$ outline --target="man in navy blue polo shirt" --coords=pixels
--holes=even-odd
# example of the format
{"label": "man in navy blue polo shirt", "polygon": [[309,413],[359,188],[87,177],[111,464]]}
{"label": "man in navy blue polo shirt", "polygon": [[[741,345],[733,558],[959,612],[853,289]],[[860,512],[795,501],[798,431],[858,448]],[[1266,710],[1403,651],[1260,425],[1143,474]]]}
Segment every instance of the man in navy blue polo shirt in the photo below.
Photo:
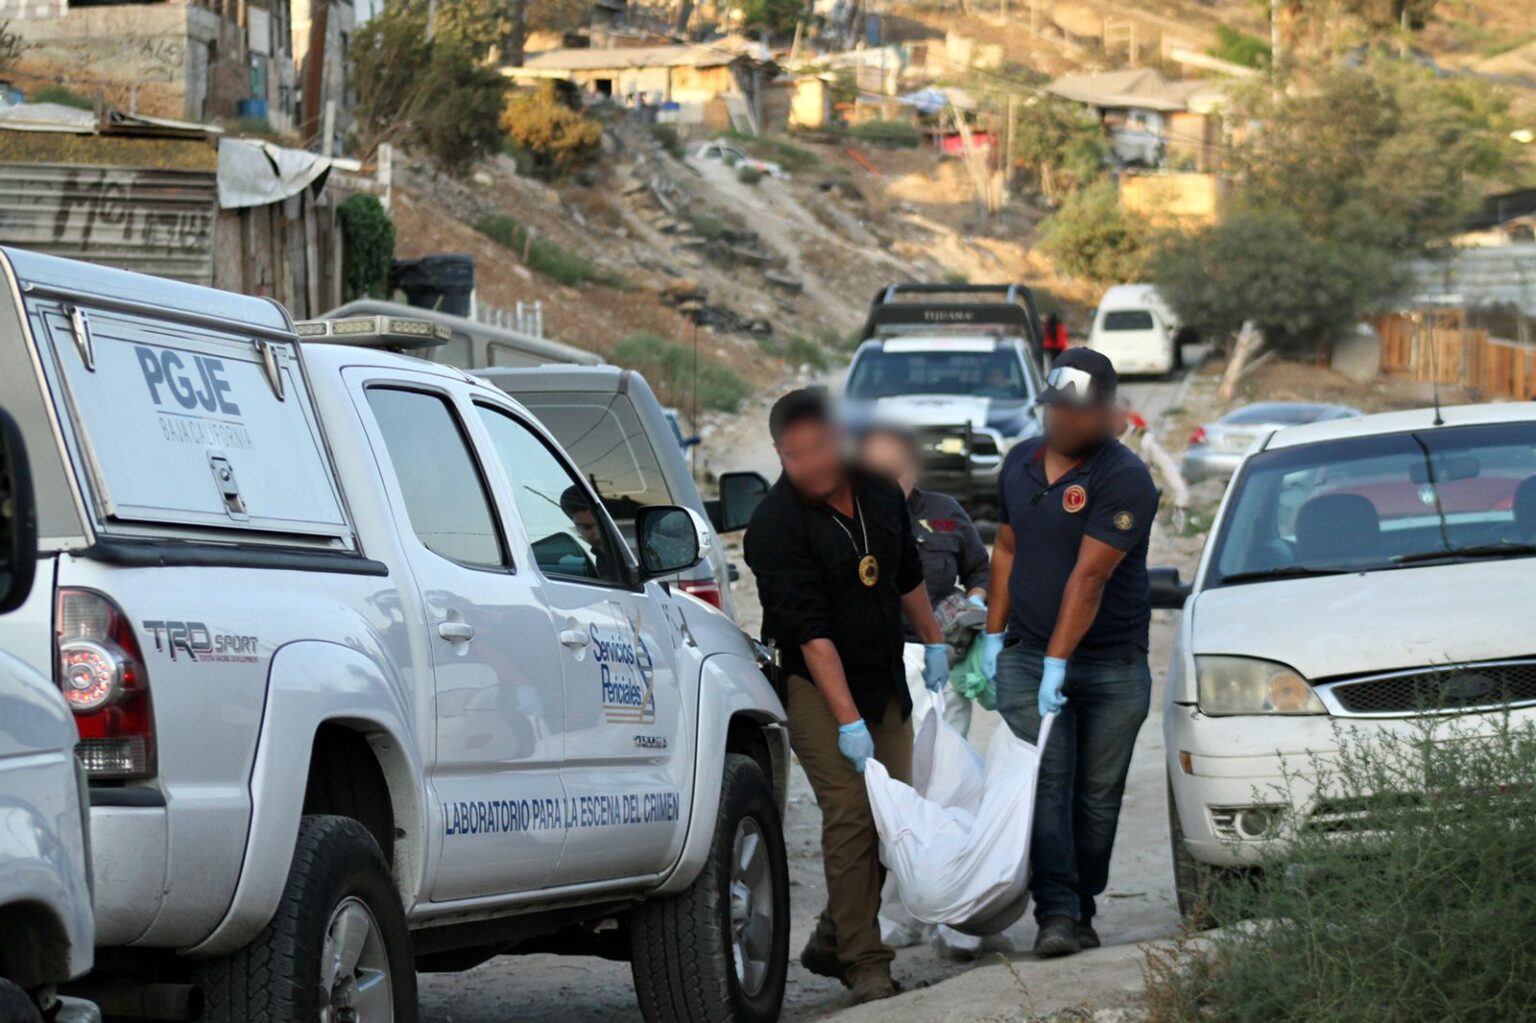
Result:
{"label": "man in navy blue polo shirt", "polygon": [[1103,893],[1135,738],[1148,712],[1151,681],[1147,660],[1150,608],[1146,561],[1149,531],[1159,498],[1147,466],[1114,437],[1116,372],[1103,353],[1073,347],[1056,358],[1039,401],[1046,405],[1045,438],[1020,444],[1009,452],[1000,475],[1000,524],[994,548],[982,668],[996,681],[998,710],[1017,736],[1035,742],[1044,716],[1056,714],[1041,761],[1031,853],[1031,887],[1039,928],[1034,951],[1043,957],[1069,954],[1100,944],[1092,925],[1096,896]]}

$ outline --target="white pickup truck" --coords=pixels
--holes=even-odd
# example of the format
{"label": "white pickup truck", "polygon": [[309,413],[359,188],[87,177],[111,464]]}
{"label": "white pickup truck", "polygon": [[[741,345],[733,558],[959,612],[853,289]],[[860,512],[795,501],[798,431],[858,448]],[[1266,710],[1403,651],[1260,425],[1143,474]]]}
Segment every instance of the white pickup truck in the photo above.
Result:
{"label": "white pickup truck", "polygon": [[539,423],[504,393],[457,370],[384,350],[433,343],[432,324],[382,316],[301,345],[287,313],[271,302],[0,248],[0,405],[15,412],[33,456],[42,561],[31,601],[0,622],[0,645],[59,679],[81,735],[80,754],[89,772],[98,952],[92,990],[181,986],[201,997],[163,998],[213,1021],[414,1021],[417,970],[463,970],[495,955],[541,950],[629,957],[647,1020],[773,1020],[782,1002],[788,942],[788,886],[781,824],[789,759],[783,709],[752,642],[718,611],[655,580],[697,563],[708,532],[693,511],[648,507],[636,523],[636,558],[592,491]]}

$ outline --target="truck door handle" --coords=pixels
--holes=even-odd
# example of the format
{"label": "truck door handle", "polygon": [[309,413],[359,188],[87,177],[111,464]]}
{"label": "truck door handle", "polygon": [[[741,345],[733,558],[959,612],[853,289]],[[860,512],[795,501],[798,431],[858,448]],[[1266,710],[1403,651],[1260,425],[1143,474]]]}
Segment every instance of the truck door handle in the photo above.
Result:
{"label": "truck door handle", "polygon": [[577,649],[587,647],[590,643],[590,637],[585,630],[572,628],[563,630],[559,633],[559,639],[562,644],[570,648]]}
{"label": "truck door handle", "polygon": [[454,642],[471,640],[475,635],[475,630],[470,624],[460,621],[443,621],[438,624],[438,633],[444,639]]}

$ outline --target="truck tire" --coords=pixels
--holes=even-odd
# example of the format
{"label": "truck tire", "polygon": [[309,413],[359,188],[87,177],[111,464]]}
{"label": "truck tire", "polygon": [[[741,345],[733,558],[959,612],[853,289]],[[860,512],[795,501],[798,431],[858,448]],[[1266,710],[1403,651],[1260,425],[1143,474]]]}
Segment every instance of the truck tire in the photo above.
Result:
{"label": "truck tire", "polygon": [[651,1023],[767,1023],[778,1018],[785,990],[789,936],[788,872],[781,825],[771,787],[758,764],[749,757],[727,753],[717,824],[707,862],[689,889],[672,897],[644,903],[630,915],[632,972],[643,1017]]}
{"label": "truck tire", "polygon": [[314,815],[302,817],[289,876],[274,917],[246,948],[202,968],[198,980],[205,996],[202,1020],[214,1023],[284,1023],[351,1020],[355,1023],[414,1023],[417,1019],[416,977],[410,939],[398,893],[378,844],[364,825],[346,816]]}
{"label": "truck tire", "polygon": [[0,979],[0,1023],[43,1023],[40,1010],[29,996],[18,986],[11,981]]}

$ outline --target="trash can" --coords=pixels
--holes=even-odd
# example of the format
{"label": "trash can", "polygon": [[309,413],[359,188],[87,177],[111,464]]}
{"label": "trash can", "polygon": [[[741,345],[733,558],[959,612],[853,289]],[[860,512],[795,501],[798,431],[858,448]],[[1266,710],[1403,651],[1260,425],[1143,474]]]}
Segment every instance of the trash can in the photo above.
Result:
{"label": "trash can", "polygon": [[255,98],[237,100],[237,114],[240,119],[263,120],[268,117],[268,100]]}
{"label": "trash can", "polygon": [[389,282],[392,289],[398,288],[404,292],[410,305],[464,317],[470,315],[471,299],[475,284],[475,261],[473,255],[443,254],[410,259],[395,259],[391,270]]}

